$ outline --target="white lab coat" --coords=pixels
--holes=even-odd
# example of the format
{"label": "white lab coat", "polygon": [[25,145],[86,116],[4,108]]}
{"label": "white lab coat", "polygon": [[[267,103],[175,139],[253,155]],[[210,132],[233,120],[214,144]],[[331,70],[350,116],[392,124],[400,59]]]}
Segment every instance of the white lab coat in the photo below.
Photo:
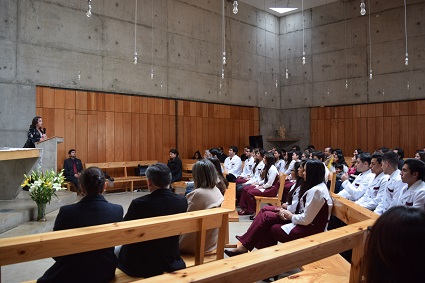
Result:
{"label": "white lab coat", "polygon": [[350,200],[355,201],[362,197],[366,190],[369,185],[375,177],[375,174],[371,172],[370,168],[369,170],[366,171],[359,174],[353,182],[354,183],[351,183],[347,180],[342,183],[342,187],[343,189],[337,194],[345,198]]}
{"label": "white lab coat", "polygon": [[366,191],[362,197],[358,200],[355,203],[372,211],[378,206],[378,195],[381,196],[383,191],[387,188],[387,185],[389,176],[384,174],[382,171],[379,175],[374,178],[367,188]]}

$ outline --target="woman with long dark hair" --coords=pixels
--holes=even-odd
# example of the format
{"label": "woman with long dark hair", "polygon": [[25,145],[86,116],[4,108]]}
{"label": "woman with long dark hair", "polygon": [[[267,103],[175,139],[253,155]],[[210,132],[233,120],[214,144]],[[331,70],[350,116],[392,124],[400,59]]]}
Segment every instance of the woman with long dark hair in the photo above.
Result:
{"label": "woman with long dark hair", "polygon": [[265,166],[261,173],[261,181],[256,184],[250,185],[243,188],[240,199],[239,204],[241,210],[237,213],[240,215],[252,214],[255,213],[255,196],[276,196],[278,191],[279,185],[279,173],[277,169],[274,164],[275,160],[274,155],[268,152],[263,160],[265,164]]}
{"label": "woman with long dark hair", "polygon": [[425,211],[421,208],[417,208],[402,206],[395,206],[388,210],[379,217],[371,228],[365,245],[364,264],[364,275],[367,283],[390,282],[388,283],[403,282],[425,282],[425,272],[423,271],[425,259]]}
{"label": "woman with long dark hair", "polygon": [[43,141],[47,139],[47,137],[42,127],[43,126],[43,122],[41,117],[36,115],[33,119],[28,131],[27,136],[27,140],[24,146],[24,148],[35,148],[35,143]]}
{"label": "woman with long dark hair", "polygon": [[322,162],[315,160],[310,160],[305,164],[304,177],[305,182],[301,185],[298,196],[298,202],[294,212],[284,208],[280,208],[279,211],[265,211],[257,215],[254,221],[243,236],[236,236],[242,245],[230,251],[225,249],[225,253],[229,256],[233,256],[251,251],[255,248],[260,249],[274,245],[278,242],[286,242],[319,233],[325,231],[330,217],[333,204],[328,190],[324,182],[325,169]]}

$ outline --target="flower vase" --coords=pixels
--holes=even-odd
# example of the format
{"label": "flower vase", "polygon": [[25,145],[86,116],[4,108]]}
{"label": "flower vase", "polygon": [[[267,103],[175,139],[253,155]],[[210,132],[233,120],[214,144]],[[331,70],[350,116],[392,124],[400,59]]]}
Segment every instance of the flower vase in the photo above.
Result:
{"label": "flower vase", "polygon": [[46,213],[46,203],[37,203],[37,212],[38,210],[37,217],[37,221],[46,221],[46,217],[45,219]]}

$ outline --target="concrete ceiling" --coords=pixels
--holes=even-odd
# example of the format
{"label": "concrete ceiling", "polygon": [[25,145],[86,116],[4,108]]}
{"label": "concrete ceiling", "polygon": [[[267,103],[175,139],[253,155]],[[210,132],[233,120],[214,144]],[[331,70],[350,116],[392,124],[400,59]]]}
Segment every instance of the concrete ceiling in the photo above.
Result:
{"label": "concrete ceiling", "polygon": [[[275,15],[281,17],[293,13],[297,13],[301,11],[302,1],[300,0],[239,0],[239,1],[255,7],[262,10],[266,10],[267,12]],[[323,5],[327,3],[335,2],[340,0],[304,0],[304,9],[306,10],[315,7]],[[294,8],[299,8],[291,13],[280,14],[269,9],[270,7],[287,8],[285,7]]]}

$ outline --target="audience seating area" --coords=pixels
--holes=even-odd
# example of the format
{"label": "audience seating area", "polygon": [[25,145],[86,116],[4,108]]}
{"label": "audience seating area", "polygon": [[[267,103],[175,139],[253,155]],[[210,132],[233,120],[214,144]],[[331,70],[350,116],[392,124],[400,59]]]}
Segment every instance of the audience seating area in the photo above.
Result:
{"label": "audience seating area", "polygon": [[[114,183],[130,183],[130,191],[133,192],[134,188],[134,182],[139,182],[147,178],[143,176],[135,176],[133,171],[129,171],[135,169],[138,165],[147,166],[157,163],[159,161],[153,160],[149,161],[135,161],[113,162],[91,163],[85,163],[85,168],[88,168],[94,166],[98,167],[103,170],[107,171],[110,169],[116,169],[122,172],[118,172],[119,176],[113,176],[116,174],[110,174],[114,179]],[[127,186],[126,189],[127,192]]]}
{"label": "audience seating area", "polygon": [[[207,230],[214,228],[219,228],[217,252],[214,256],[207,256],[207,260],[222,259],[224,255],[224,249],[228,226],[228,219],[229,209],[220,208],[212,209],[144,219],[66,230],[9,238],[0,239],[0,266],[22,262],[65,255],[77,253],[126,244],[144,241],[188,233],[197,232],[198,236],[196,244],[196,255],[191,257],[185,256],[188,265],[193,264],[198,265],[203,263],[205,259],[205,235]],[[117,277],[114,282],[131,282],[136,280],[117,270]]]}

